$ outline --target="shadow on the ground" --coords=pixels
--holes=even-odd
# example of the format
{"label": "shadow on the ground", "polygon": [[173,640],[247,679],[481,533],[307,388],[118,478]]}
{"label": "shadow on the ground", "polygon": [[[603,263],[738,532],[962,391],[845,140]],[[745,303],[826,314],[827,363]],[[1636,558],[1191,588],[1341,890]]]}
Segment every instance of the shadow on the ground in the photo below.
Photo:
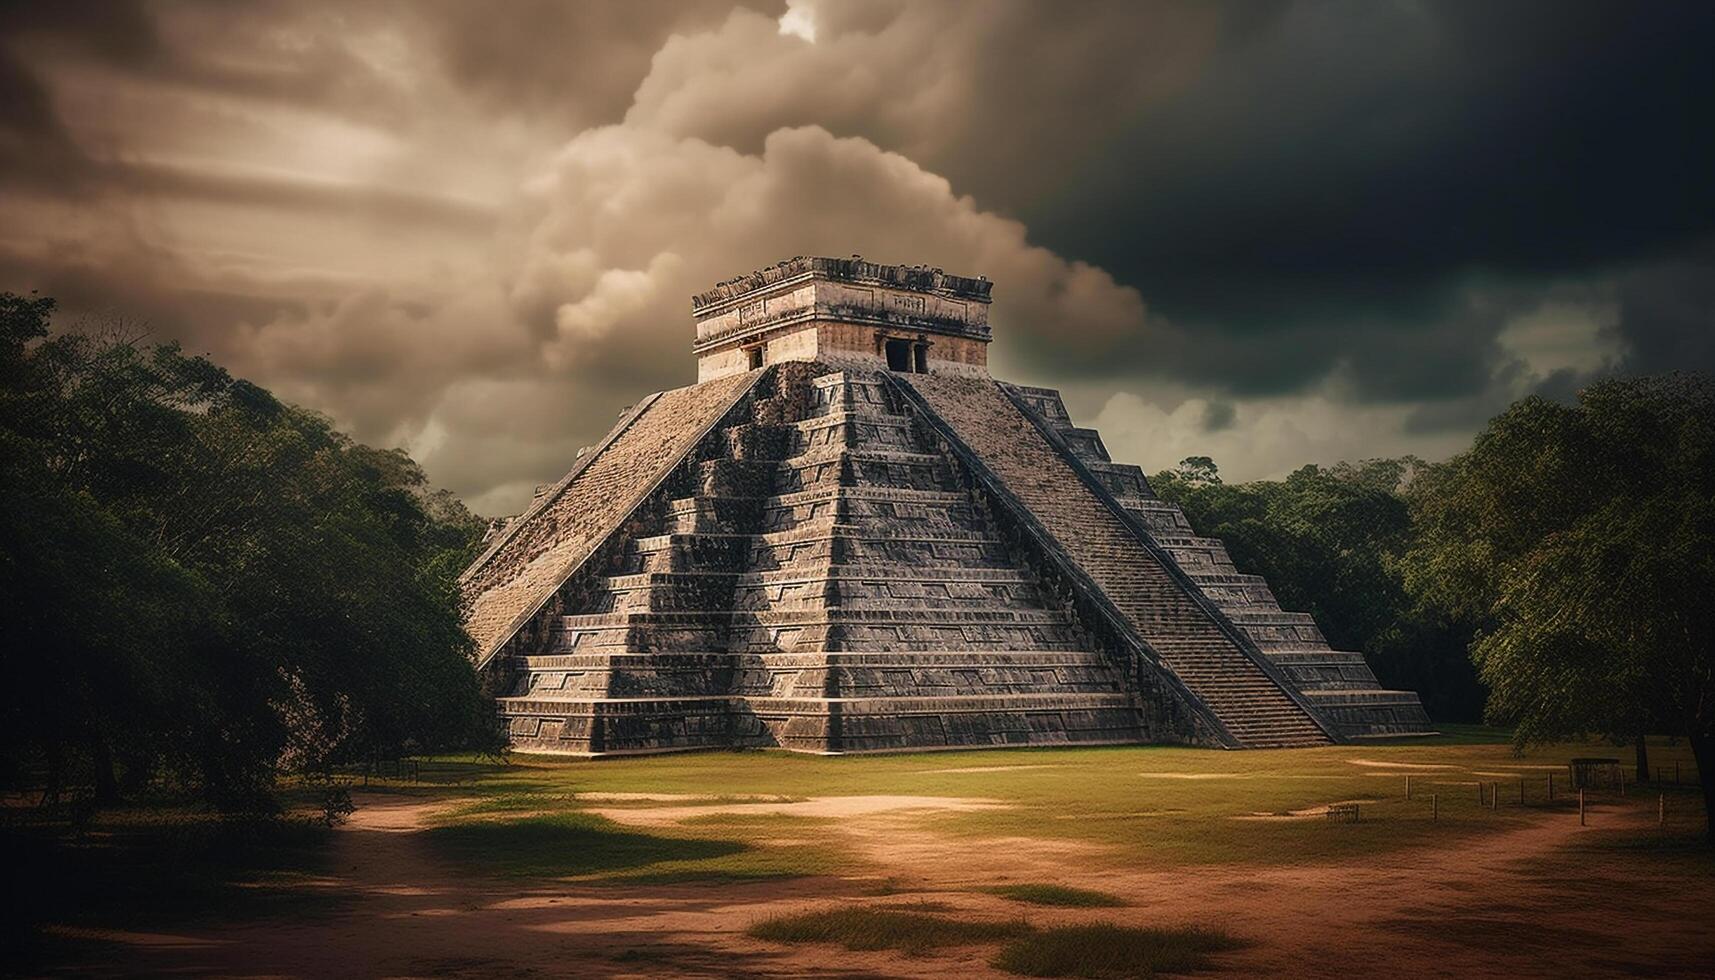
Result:
{"label": "shadow on the ground", "polygon": [[[315,822],[282,818],[224,819],[212,814],[117,811],[83,833],[74,833],[53,825],[9,828],[0,838],[0,859],[4,859],[14,898],[1,935],[10,969],[54,959],[54,951],[68,944],[63,933],[97,929],[147,932],[288,918],[306,922],[339,912],[347,898],[328,876],[330,830]],[[59,937],[43,931],[51,927],[61,931]]]}
{"label": "shadow on the ground", "polygon": [[574,812],[500,821],[489,821],[433,827],[423,832],[425,842],[443,857],[489,874],[554,878],[633,869],[673,861],[702,860],[729,856],[748,850],[747,845],[735,841],[657,836],[623,829],[599,817]]}

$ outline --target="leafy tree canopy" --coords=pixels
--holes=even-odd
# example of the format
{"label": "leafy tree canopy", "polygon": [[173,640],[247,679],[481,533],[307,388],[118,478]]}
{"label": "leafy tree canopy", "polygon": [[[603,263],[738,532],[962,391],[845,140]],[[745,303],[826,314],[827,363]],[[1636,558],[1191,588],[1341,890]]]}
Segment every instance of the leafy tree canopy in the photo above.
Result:
{"label": "leafy tree canopy", "polygon": [[1416,601],[1405,589],[1400,561],[1414,539],[1411,515],[1403,493],[1426,465],[1414,457],[1367,460],[1328,467],[1306,465],[1280,481],[1221,484],[1215,464],[1206,457],[1195,457],[1150,478],[1159,496],[1180,504],[1197,532],[1223,539],[1239,570],[1264,576],[1284,608],[1311,613],[1335,648],[1361,651],[1383,684],[1418,692],[1433,717],[1452,720],[1475,719],[1482,712],[1483,694],[1464,652],[1471,633],[1466,625]]}
{"label": "leafy tree canopy", "polygon": [[1715,815],[1715,554],[1715,387],[1704,376],[1674,375],[1604,381],[1582,392],[1575,407],[1530,397],[1493,419],[1469,451],[1424,476],[1414,500],[1420,535],[1406,562],[1409,586],[1429,600],[1484,624],[1471,654],[1492,692],[1488,711],[1495,721],[1515,725],[1520,743],[1593,733],[1627,737],[1660,730],[1692,740],[1711,813]]}
{"label": "leafy tree canopy", "polygon": [[317,770],[377,753],[470,744],[489,728],[459,620],[455,576],[474,548],[483,524],[448,495],[431,492],[421,471],[405,454],[357,445],[319,416],[288,405],[201,358],[118,331],[51,335],[52,300],[0,294],[0,489],[9,503],[0,522],[0,613],[9,625],[5,760],[15,778],[42,764],[57,783],[71,766],[88,766],[102,796],[159,778],[187,782],[227,808],[263,804],[276,772]]}

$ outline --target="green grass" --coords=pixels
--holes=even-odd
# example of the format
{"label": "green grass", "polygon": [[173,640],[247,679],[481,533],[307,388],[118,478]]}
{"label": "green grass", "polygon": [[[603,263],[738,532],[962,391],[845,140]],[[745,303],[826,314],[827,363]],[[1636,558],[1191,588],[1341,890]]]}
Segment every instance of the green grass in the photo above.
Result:
{"label": "green grass", "polygon": [[1034,977],[1075,977],[1098,978],[1148,977],[1166,973],[1183,973],[1211,967],[1210,954],[1241,948],[1243,944],[1220,930],[1197,928],[1130,928],[1106,923],[1065,927],[1026,934],[1012,940],[993,958],[992,965],[1007,972]]}
{"label": "green grass", "polygon": [[[529,811],[559,799],[558,806],[640,810],[677,803],[591,803],[572,796],[593,793],[683,794],[700,803],[743,795],[797,799],[884,794],[993,799],[1005,807],[971,812],[926,812],[889,818],[938,834],[980,839],[1018,837],[1089,845],[1089,864],[1159,870],[1206,864],[1259,866],[1342,860],[1422,847],[1452,846],[1467,838],[1517,828],[1537,818],[1543,770],[1516,766],[1562,766],[1571,756],[1616,753],[1609,745],[1571,744],[1538,747],[1515,757],[1504,729],[1445,725],[1441,736],[1284,751],[1225,752],[1161,746],[981,750],[855,757],[822,757],[762,751],[714,752],[588,761],[513,755],[509,767],[443,759],[435,771],[466,774],[447,783],[491,813]],[[663,832],[738,841],[757,853],[778,849],[762,825],[778,816],[740,812],[693,818]],[[803,873],[861,874],[870,871],[834,828],[775,836],[816,838],[817,848],[798,848],[789,863]],[[1358,824],[1330,824],[1323,820],[1241,819],[1253,814],[1280,814],[1347,799],[1367,800]],[[1475,783],[1502,782],[1507,803],[1497,811],[1477,807]],[[1651,749],[1655,763],[1691,762],[1687,745],[1657,741]],[[1513,804],[1514,773],[1528,776],[1532,808]],[[1404,774],[1414,773],[1416,800],[1404,800]],[[1429,793],[1440,795],[1440,820],[1430,821]],[[1450,768],[1407,769],[1399,764]]]}
{"label": "green grass", "polygon": [[729,857],[746,849],[741,842],[653,835],[625,829],[603,818],[577,811],[512,820],[487,820],[438,826],[425,830],[425,839],[443,856],[479,871],[503,875],[558,878],[639,869],[670,862],[694,862]]}
{"label": "green grass", "polygon": [[776,843],[780,834],[806,833],[806,826],[819,827],[823,821],[763,815],[743,819],[723,814],[694,819],[668,833],[646,833],[593,814],[572,810],[513,819],[496,819],[486,807],[456,811],[446,822],[425,831],[425,839],[443,858],[462,864],[475,873],[548,878],[584,878],[612,884],[735,883],[819,874],[850,865],[835,848],[821,841]]}
{"label": "green grass", "polygon": [[753,924],[746,932],[755,938],[782,943],[831,943],[853,950],[895,949],[915,953],[938,947],[980,944],[1021,936],[1029,932],[1030,926],[1022,921],[991,922],[958,920],[936,915],[882,908],[848,907],[769,919]]}
{"label": "green grass", "polygon": [[1117,896],[1098,891],[1047,884],[1013,884],[984,889],[988,892],[1017,901],[1036,905],[1062,907],[1117,907],[1129,904]]}
{"label": "green grass", "polygon": [[564,793],[503,792],[480,797],[460,806],[442,818],[446,822],[456,822],[459,818],[497,814],[510,814],[575,809],[577,805],[574,796]]}

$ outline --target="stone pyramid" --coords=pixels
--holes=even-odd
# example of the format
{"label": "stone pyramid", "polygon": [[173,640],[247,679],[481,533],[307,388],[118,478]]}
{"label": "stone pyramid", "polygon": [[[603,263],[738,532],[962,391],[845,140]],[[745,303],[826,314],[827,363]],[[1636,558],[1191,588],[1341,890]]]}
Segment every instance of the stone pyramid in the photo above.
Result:
{"label": "stone pyramid", "polygon": [[695,298],[699,384],[645,397],[524,513],[499,529],[460,581],[481,667],[517,750],[594,755],[754,745],[826,753],[1020,745],[1168,742],[1236,748],[1304,746],[1429,730],[1415,694],[1381,689],[1360,654],[1332,651],[1308,615],[1282,611],[1262,579],[1238,572],[1219,541],[1197,536],[1177,507],[1155,498],[1140,468],[1111,462],[1096,431],[1073,426],[1056,391],[998,383],[987,376],[989,282],[929,269],[801,257],[719,285]]}

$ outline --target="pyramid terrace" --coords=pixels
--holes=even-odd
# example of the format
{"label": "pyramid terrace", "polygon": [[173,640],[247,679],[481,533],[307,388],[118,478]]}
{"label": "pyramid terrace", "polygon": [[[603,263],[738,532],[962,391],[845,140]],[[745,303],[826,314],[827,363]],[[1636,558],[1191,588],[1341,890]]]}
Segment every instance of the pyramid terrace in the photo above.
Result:
{"label": "pyramid terrace", "polygon": [[1429,731],[1416,694],[1382,689],[1359,653],[1332,650],[1309,615],[1282,610],[1264,580],[1236,569],[1220,540],[1197,535],[1177,506],[1156,498],[1140,468],[1111,460],[1097,431],[1074,425],[1056,391],[1007,384],[988,377],[990,282],[926,268],[804,256],[719,284],[693,299],[698,384],[641,398],[567,474],[496,534],[462,578],[467,627],[515,749],[586,756],[740,746],[831,753],[1064,744],[1171,743],[1238,748],[1303,746]]}

